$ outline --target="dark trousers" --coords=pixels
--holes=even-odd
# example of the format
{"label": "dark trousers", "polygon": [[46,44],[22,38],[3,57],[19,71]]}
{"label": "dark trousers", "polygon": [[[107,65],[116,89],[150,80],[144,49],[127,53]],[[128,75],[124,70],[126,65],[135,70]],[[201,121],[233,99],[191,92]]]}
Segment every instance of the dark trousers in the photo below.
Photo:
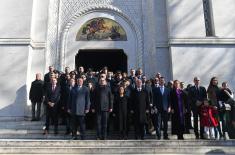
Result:
{"label": "dark trousers", "polygon": [[223,112],[219,112],[219,118],[222,123],[222,128],[223,136],[225,136],[225,132],[228,132],[230,119],[229,116],[229,114],[230,116],[229,111],[225,111]]}
{"label": "dark trousers", "polygon": [[154,113],[150,114],[151,119],[153,124],[154,129],[156,130],[156,115],[157,114]]}
{"label": "dark trousers", "polygon": [[180,140],[184,139],[183,134],[184,134],[185,124],[180,124],[179,129],[177,135],[178,139]]}
{"label": "dark trousers", "polygon": [[54,131],[57,132],[58,130],[58,111],[56,106],[52,107],[47,106],[46,115],[46,130],[49,130],[50,121],[51,119],[54,124]]}
{"label": "dark trousers", "polygon": [[100,139],[106,139],[107,137],[107,131],[108,115],[109,113],[105,111],[100,111],[102,112],[98,112],[96,118],[97,116],[97,138]]}
{"label": "dark trousers", "polygon": [[154,128],[153,127],[153,123],[151,118],[151,114],[149,113],[147,113],[146,116],[147,122],[145,123],[145,127],[146,133],[150,134],[150,129]]}
{"label": "dark trousers", "polygon": [[192,127],[191,118],[191,110],[189,113],[188,111],[185,115],[185,122],[186,132],[190,133],[189,132],[189,128],[190,129],[194,128]]}
{"label": "dark trousers", "polygon": [[163,121],[163,132],[164,138],[168,138],[167,129],[168,131],[168,118],[169,120],[168,113],[165,111],[161,112],[158,112],[155,117],[156,119],[156,128],[155,126],[156,130],[156,134],[159,139],[161,138],[161,124]]}
{"label": "dark trousers", "polygon": [[[36,119],[39,120],[40,119],[41,109],[41,102],[32,102],[32,119]],[[35,114],[35,110],[36,112],[36,117]]]}
{"label": "dark trousers", "polygon": [[72,115],[72,133],[74,138],[77,138],[77,134],[78,126],[80,127],[79,133],[80,131],[81,139],[84,140],[85,138],[85,116]]}
{"label": "dark trousers", "polygon": [[127,127],[127,121],[128,123],[127,116],[127,112],[126,111],[124,112],[119,112],[119,126],[121,137],[122,138],[127,138],[127,130],[128,132]]}
{"label": "dark trousers", "polygon": [[135,118],[134,120],[134,115],[129,112],[127,115],[128,119],[127,120],[127,137],[129,133],[129,132],[131,129],[131,127],[135,125],[134,122]]}
{"label": "dark trousers", "polygon": [[[194,110],[193,112],[193,116],[194,128],[194,132],[196,137],[199,138],[198,123],[198,118],[200,118],[200,114],[199,114],[198,110]],[[203,126],[200,126],[200,138],[203,138],[204,128]]]}
{"label": "dark trousers", "polygon": [[71,125],[72,127],[71,122],[71,116],[67,111],[66,118],[66,133],[70,133],[71,131],[71,127],[72,129]]}
{"label": "dark trousers", "polygon": [[62,107],[60,107],[58,111],[59,112],[58,119],[62,121],[58,121],[61,123],[59,124],[66,125],[67,113],[66,109],[62,109]]}
{"label": "dark trousers", "polygon": [[140,120],[135,120],[135,139],[144,139],[145,131],[145,123],[143,122],[138,121]]}
{"label": "dark trousers", "polygon": [[85,120],[86,124],[86,129],[94,130],[95,128],[95,124],[96,120],[95,122],[96,118],[95,113],[89,112],[90,113],[86,114]]}

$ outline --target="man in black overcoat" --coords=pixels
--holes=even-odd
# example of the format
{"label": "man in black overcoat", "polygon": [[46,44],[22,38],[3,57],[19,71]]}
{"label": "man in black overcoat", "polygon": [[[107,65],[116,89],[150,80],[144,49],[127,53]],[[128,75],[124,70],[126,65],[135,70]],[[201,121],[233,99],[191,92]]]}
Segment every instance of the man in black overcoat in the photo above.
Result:
{"label": "man in black overcoat", "polygon": [[[197,139],[199,139],[198,122],[198,118],[200,118],[200,110],[202,103],[205,100],[203,99],[207,99],[207,93],[205,87],[201,86],[200,85],[200,81],[199,77],[195,77],[194,80],[194,86],[193,86],[190,88],[188,93],[189,101],[193,114],[194,124],[194,130],[196,138]],[[204,130],[203,127],[200,126],[200,138],[203,139],[203,134]]]}
{"label": "man in black overcoat", "polygon": [[[41,75],[42,74],[38,73],[36,75],[36,80],[32,82],[29,95],[29,99],[31,100],[32,106],[32,121],[36,121],[40,120],[41,108],[41,104],[43,101],[44,91],[43,86],[44,84],[42,80],[41,79]],[[36,113],[36,117],[35,114],[35,106],[37,110]]]}
{"label": "man in black overcoat", "polygon": [[107,130],[108,114],[113,111],[113,99],[111,89],[107,84],[107,82],[105,78],[100,78],[99,83],[99,85],[95,88],[94,93],[94,101],[92,104],[92,111],[95,112],[96,112],[97,122],[97,139],[105,140],[107,136]]}
{"label": "man in black overcoat", "polygon": [[150,112],[148,111],[150,104],[148,95],[145,89],[142,88],[142,80],[140,79],[139,78],[136,82],[136,86],[137,86],[135,90],[134,89],[131,95],[131,101],[132,107],[131,105],[132,110],[134,113],[135,131],[135,138],[138,139],[144,139],[145,131],[145,124],[147,120],[146,119],[146,113]]}

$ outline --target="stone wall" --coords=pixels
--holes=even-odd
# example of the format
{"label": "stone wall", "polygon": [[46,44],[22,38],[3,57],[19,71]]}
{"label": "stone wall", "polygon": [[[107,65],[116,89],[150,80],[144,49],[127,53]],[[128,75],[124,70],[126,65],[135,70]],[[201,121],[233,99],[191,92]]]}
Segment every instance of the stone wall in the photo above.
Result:
{"label": "stone wall", "polygon": [[0,47],[1,55],[0,60],[1,64],[0,71],[0,116],[10,117],[17,117],[24,116],[24,108],[26,105],[26,86],[27,72],[29,49],[31,24],[32,8],[32,0],[24,0],[20,1],[16,0],[2,0],[0,3],[0,16],[1,20],[0,31]]}
{"label": "stone wall", "polygon": [[216,36],[206,37],[203,10],[203,5],[201,0],[196,0],[192,3],[187,0],[168,0],[168,5],[169,37],[169,41],[170,49],[172,60],[172,66],[173,78],[181,80],[187,83],[193,83],[193,77],[197,76],[201,77],[203,86],[208,86],[211,76],[218,76],[220,85],[222,81],[228,81],[233,89],[235,89],[235,79],[234,60],[235,56],[234,47],[235,42],[234,37],[235,32],[234,27],[235,16],[231,13],[235,6],[234,2],[231,0],[219,1],[221,0],[213,0],[212,5],[215,27],[215,32]]}

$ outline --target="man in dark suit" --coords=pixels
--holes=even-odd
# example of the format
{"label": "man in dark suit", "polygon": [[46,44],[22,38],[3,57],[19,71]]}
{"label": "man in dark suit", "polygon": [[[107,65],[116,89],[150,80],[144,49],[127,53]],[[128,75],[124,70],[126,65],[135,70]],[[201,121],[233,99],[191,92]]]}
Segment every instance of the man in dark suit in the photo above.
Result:
{"label": "man in dark suit", "polygon": [[[142,77],[142,86],[144,90],[145,88],[145,92],[146,91],[148,95],[149,101],[150,106],[152,107],[153,103],[153,94],[152,92],[151,81],[146,79],[148,78],[144,75]],[[148,113],[147,115],[146,113],[147,121],[145,125],[146,133],[149,134],[154,130],[154,125],[153,125],[154,123],[152,121],[152,117],[150,113]],[[149,112],[151,109],[150,107]]]}
{"label": "man in dark suit", "polygon": [[68,100],[70,89],[69,91],[70,83],[70,75],[68,74],[68,70],[66,66],[66,73],[61,75],[60,78],[61,93],[60,102],[59,110],[59,114],[62,120],[62,124],[66,124],[68,122],[66,121],[69,115],[68,116],[67,109]]}
{"label": "man in dark suit", "polygon": [[131,99],[132,107],[131,105],[132,110],[130,111],[134,112],[135,131],[135,138],[138,139],[144,139],[145,132],[146,114],[147,113],[149,112],[149,108],[150,104],[148,95],[145,89],[142,88],[142,81],[143,80],[139,79],[136,82],[136,86],[138,87],[134,90],[133,91],[131,95]]}
{"label": "man in dark suit", "polygon": [[76,140],[77,138],[77,131],[78,125],[80,126],[80,130],[81,138],[83,141],[85,138],[85,114],[89,112],[90,104],[90,98],[89,91],[87,87],[83,85],[83,80],[80,76],[77,80],[77,86],[75,86],[72,90],[70,94],[69,109],[70,112],[71,110],[72,117],[73,135],[73,139]]}
{"label": "man in dark suit", "polygon": [[136,72],[136,76],[138,79],[142,79],[143,74],[143,70],[140,68],[138,68]]}
{"label": "man in dark suit", "polygon": [[70,96],[70,95],[72,91],[75,86],[76,81],[74,80],[76,79],[70,78],[71,79],[67,78],[69,79],[69,82],[65,87],[63,91],[61,86],[62,93],[61,91],[61,101],[62,105],[60,106],[64,107],[65,116],[66,126],[66,133],[65,133],[66,135],[70,134],[71,130],[71,112],[69,108],[70,104],[69,105],[70,98],[69,100]]}
{"label": "man in dark suit", "polygon": [[158,139],[161,139],[161,122],[163,121],[163,136],[165,140],[169,140],[167,132],[168,128],[168,115],[171,109],[170,108],[171,101],[170,100],[170,91],[168,88],[163,85],[165,85],[165,81],[164,77],[161,77],[160,79],[160,83],[159,87],[154,87],[153,90],[153,106],[155,110],[156,126],[156,134]]}
{"label": "man in dark suit", "polygon": [[[200,111],[199,111],[203,101],[205,100],[203,99],[207,99],[207,93],[205,87],[201,86],[200,85],[200,79],[197,77],[194,78],[194,83],[195,85],[190,88],[189,91],[189,100],[192,109],[194,121],[194,130],[196,138],[197,139],[199,139],[198,124],[198,117],[200,117]],[[200,126],[200,138],[203,139],[203,131],[204,133],[203,127]]]}
{"label": "man in dark suit", "polygon": [[44,75],[44,88],[45,90],[48,86],[49,84],[50,86],[51,79],[51,75],[54,74],[54,70],[55,70],[53,66],[49,66],[49,72]]}
{"label": "man in dark suit", "polygon": [[136,78],[135,74],[135,70],[133,69],[131,69],[130,72],[130,76],[127,78],[130,80],[130,84],[132,88],[135,88],[135,76]]}
{"label": "man in dark suit", "polygon": [[107,136],[107,130],[108,114],[113,111],[113,99],[111,91],[111,89],[107,84],[107,82],[105,78],[100,78],[99,83],[99,85],[95,88],[94,93],[94,101],[92,107],[92,111],[95,112],[96,112],[97,122],[97,139],[105,140]]}
{"label": "man in dark suit", "polygon": [[90,69],[89,68],[87,75],[87,81],[90,82],[95,86],[97,84],[98,80],[98,78],[94,76],[94,74],[92,70]]}
{"label": "man in dark suit", "polygon": [[57,84],[57,80],[56,78],[52,78],[51,80],[51,84],[46,88],[45,102],[47,107],[46,110],[46,128],[44,132],[44,134],[48,134],[50,122],[50,120],[51,118],[54,124],[54,134],[57,135],[58,133],[58,105],[60,98],[61,93],[61,89],[59,85]]}
{"label": "man in dark suit", "polygon": [[[32,82],[30,90],[29,99],[31,100],[32,106],[32,121],[36,121],[40,120],[41,108],[41,104],[43,100],[44,91],[43,86],[44,85],[42,80],[41,79],[41,75],[42,74],[38,73],[36,75],[36,80]],[[35,105],[37,107],[36,118],[35,115]]]}

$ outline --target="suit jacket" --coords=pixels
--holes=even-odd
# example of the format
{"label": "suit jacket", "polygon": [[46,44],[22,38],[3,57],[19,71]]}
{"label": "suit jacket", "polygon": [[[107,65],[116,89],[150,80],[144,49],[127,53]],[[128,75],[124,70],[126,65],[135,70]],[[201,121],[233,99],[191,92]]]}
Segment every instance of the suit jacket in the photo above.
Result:
{"label": "suit jacket", "polygon": [[150,106],[149,98],[147,93],[145,89],[143,89],[140,91],[139,92],[136,88],[135,90],[133,90],[131,97],[131,105],[132,103],[131,107],[133,111],[134,109],[134,117],[136,118],[134,118],[137,122],[141,123],[145,123],[146,121],[146,110],[148,110]]}
{"label": "suit jacket", "polygon": [[30,90],[29,99],[33,102],[42,102],[44,93],[44,84],[42,80],[36,80],[32,82]]}
{"label": "suit jacket", "polygon": [[74,87],[70,87],[68,84],[63,90],[62,88],[60,103],[61,101],[61,107],[64,107],[66,111],[68,109],[69,109],[70,94],[71,94],[72,90]]}
{"label": "suit jacket", "polygon": [[52,89],[52,85],[51,84],[47,86],[45,98],[46,103],[50,102],[55,103],[54,107],[57,107],[58,105],[59,100],[60,102],[61,89],[59,85],[56,85],[54,92]]}
{"label": "suit jacket", "polygon": [[170,98],[171,100],[170,95],[170,90],[166,87],[164,87],[164,91],[162,95],[161,88],[159,87],[154,87],[153,90],[153,106],[157,108],[159,112],[168,111],[168,107],[169,108],[171,103]]}
{"label": "suit jacket", "polygon": [[44,77],[44,90],[46,94],[46,90],[49,85],[50,85],[50,74],[52,73],[49,72],[45,74]]}
{"label": "suit jacket", "polygon": [[79,86],[77,86],[75,87],[71,90],[69,104],[70,102],[69,106],[69,110],[70,108],[72,114],[80,116],[85,116],[85,110],[89,110],[90,106],[90,94],[88,88],[86,86],[82,86],[80,89]]}
{"label": "suit jacket", "polygon": [[107,112],[110,110],[108,109],[113,109],[113,99],[111,91],[111,88],[110,87],[106,85],[107,86],[101,86],[99,85],[95,88],[94,93],[94,101],[92,107],[92,108],[96,110],[96,112],[106,111]]}
{"label": "suit jacket", "polygon": [[189,88],[189,92],[188,93],[191,107],[193,111],[197,110],[198,108],[196,104],[197,101],[202,101],[207,98],[207,93],[205,87],[201,86],[199,86],[199,92],[197,91],[196,86],[193,86]]}
{"label": "suit jacket", "polygon": [[153,104],[153,94],[151,85],[146,84],[142,86],[146,91],[148,95],[149,99],[149,104]]}
{"label": "suit jacket", "polygon": [[128,79],[130,80],[130,84],[132,88],[135,88],[135,77],[131,76],[129,76]]}
{"label": "suit jacket", "polygon": [[90,82],[95,86],[97,82],[98,84],[98,78],[93,76],[94,77],[87,77],[86,81],[87,80],[89,82]]}

